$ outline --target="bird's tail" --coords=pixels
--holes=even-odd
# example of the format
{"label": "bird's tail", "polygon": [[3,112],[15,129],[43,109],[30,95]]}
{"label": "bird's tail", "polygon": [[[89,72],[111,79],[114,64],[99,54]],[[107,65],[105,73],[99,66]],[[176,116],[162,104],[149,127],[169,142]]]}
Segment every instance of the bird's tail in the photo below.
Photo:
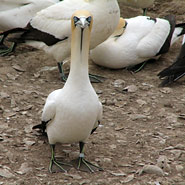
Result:
{"label": "bird's tail", "polygon": [[173,33],[171,41],[171,45],[173,45],[180,37],[181,36],[185,34],[185,23],[179,23],[181,24],[176,24],[175,29]]}
{"label": "bird's tail", "polygon": [[174,63],[170,66],[163,70],[158,74],[159,78],[164,78],[162,84],[161,82],[160,86],[165,86],[169,84],[178,80],[184,76],[185,76],[185,35],[182,43],[182,46],[179,54]]}
{"label": "bird's tail", "polygon": [[26,32],[27,32],[27,29],[23,28],[13,28],[15,29],[11,29],[0,33],[0,36],[4,36],[5,38],[10,35],[11,35],[11,37],[7,39],[7,41],[19,43],[23,43],[25,42],[24,39],[20,39],[23,38],[19,36],[22,35]]}
{"label": "bird's tail", "polygon": [[51,120],[47,121],[42,121],[41,124],[40,124],[33,126],[32,130],[33,129],[39,129],[40,132],[44,135],[46,135],[46,127],[47,123]]}

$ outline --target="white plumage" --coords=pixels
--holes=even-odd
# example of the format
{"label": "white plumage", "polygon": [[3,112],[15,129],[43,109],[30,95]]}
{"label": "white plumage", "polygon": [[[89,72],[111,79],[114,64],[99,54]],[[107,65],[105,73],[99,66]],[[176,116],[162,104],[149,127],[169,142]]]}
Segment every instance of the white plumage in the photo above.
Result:
{"label": "white plumage", "polygon": [[94,24],[92,32],[92,38],[90,44],[90,48],[94,48],[99,44],[107,39],[114,31],[119,21],[120,12],[117,0],[64,0],[37,13],[35,17],[30,21],[30,26],[33,28],[45,33],[47,33],[60,41],[53,43],[55,44],[47,45],[43,40],[34,39],[34,36],[30,37],[29,27],[27,31],[23,31],[26,32],[23,37],[19,36],[19,38],[16,37],[15,42],[26,42],[26,44],[30,45],[39,49],[43,49],[47,53],[51,55],[55,58],[58,63],[69,57],[70,53],[70,42],[71,38],[70,25],[70,18],[74,11],[80,9],[84,9],[89,11],[93,14],[94,18]]}
{"label": "white plumage", "polygon": [[1,0],[0,5],[0,30],[3,31],[14,28],[19,27],[24,28],[27,24],[36,13],[41,10],[58,2],[60,1],[58,0]]}
{"label": "white plumage", "polygon": [[149,17],[145,16],[139,16],[129,19],[125,19],[126,23],[126,26],[122,34],[115,35],[115,34],[91,51],[90,56],[95,63],[102,66],[115,69],[118,69],[139,64],[150,59],[154,59],[160,56],[159,55],[168,51],[171,43],[172,45],[179,37],[183,29],[182,27],[176,27],[174,31],[175,23],[173,16],[169,16],[169,18],[172,19],[170,22],[168,20],[159,18],[153,19]]}
{"label": "white plumage", "polygon": [[[63,88],[58,90],[53,91],[48,97],[45,105],[43,111],[42,118],[42,122],[46,125],[46,129],[50,145],[54,145],[59,142],[62,143],[69,143],[78,142],[85,143],[94,128],[98,127],[98,121],[100,121],[102,116],[102,105],[98,98],[98,97],[90,82],[88,74],[88,58],[90,38],[90,33],[92,25],[92,17],[90,13],[86,11],[77,11],[72,17],[72,31],[71,54],[71,63],[69,76]],[[36,126],[35,128],[40,128]]]}

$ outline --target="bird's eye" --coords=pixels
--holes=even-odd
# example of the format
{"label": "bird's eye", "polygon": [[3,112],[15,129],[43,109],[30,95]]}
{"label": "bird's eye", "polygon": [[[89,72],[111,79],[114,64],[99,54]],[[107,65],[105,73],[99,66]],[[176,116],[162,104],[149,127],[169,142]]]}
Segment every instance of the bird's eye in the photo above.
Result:
{"label": "bird's eye", "polygon": [[77,23],[79,20],[79,18],[75,16],[73,17],[74,23]]}
{"label": "bird's eye", "polygon": [[90,23],[92,19],[92,17],[90,15],[87,19],[86,17],[87,22]]}

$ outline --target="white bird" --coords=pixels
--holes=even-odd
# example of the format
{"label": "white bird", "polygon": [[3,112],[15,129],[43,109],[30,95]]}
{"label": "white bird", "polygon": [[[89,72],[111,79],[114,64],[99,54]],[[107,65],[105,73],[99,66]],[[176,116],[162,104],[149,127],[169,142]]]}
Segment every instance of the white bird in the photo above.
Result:
{"label": "white bird", "polygon": [[[31,19],[37,12],[54,4],[60,1],[61,0],[1,0],[0,5],[0,29],[1,31],[5,31],[10,29],[17,28],[17,27],[22,28],[26,26],[27,24]],[[5,50],[1,50],[0,54],[5,54],[11,52],[13,48],[8,49],[8,51],[7,48]],[[3,42],[6,36],[4,36],[1,40],[0,44],[3,45]]]}
{"label": "white bird", "polygon": [[34,47],[38,49],[43,49],[47,53],[53,56],[56,61],[60,62],[70,56],[70,42],[71,38],[70,27],[70,18],[74,11],[81,9],[85,9],[89,11],[93,14],[94,18],[94,24],[92,32],[92,38],[90,42],[90,47],[91,49],[95,47],[104,41],[113,33],[117,26],[119,22],[120,14],[120,10],[118,5],[117,0],[65,0],[38,12],[25,28],[21,29],[16,29],[10,30],[4,33],[18,33],[10,40],[17,43],[23,42]]}
{"label": "white bird", "polygon": [[185,35],[184,35],[181,48],[178,56],[172,65],[171,65],[165,69],[161,71],[158,75],[159,77],[163,79],[162,84],[161,82],[160,86],[165,86],[174,82],[178,80],[184,76],[185,74]]}
{"label": "white bird", "polygon": [[[69,143],[80,142],[80,155],[78,161],[78,168],[80,169],[82,162],[91,172],[95,171],[93,169],[94,165],[84,159],[84,145],[90,135],[98,125],[98,121],[102,118],[102,105],[98,98],[98,97],[90,82],[88,74],[88,60],[90,39],[90,35],[92,26],[93,18],[91,14],[87,11],[83,10],[78,10],[80,11],[75,12],[71,19],[71,29],[72,33],[71,42],[71,63],[69,76],[63,88],[58,90],[53,91],[48,97],[45,104],[42,115],[42,124],[34,127],[35,128],[41,128],[47,132],[49,143],[51,146],[52,151],[52,155],[50,164],[49,169],[51,173],[53,164],[55,164],[64,171],[66,171],[59,162],[56,161],[54,153],[54,147],[56,143]],[[98,169],[102,168],[97,167]]]}
{"label": "white bird", "polygon": [[122,0],[123,4],[128,5],[126,6],[131,6],[137,8],[142,8],[143,10],[143,15],[146,15],[147,11],[147,8],[153,5],[154,1],[155,0]]}
{"label": "white bird", "polygon": [[184,33],[185,29],[185,24],[175,25],[175,19],[173,15],[169,15],[164,19],[158,18],[154,19],[146,16],[139,16],[125,20],[121,19],[120,24],[122,27],[122,33],[119,33],[120,29],[121,28],[117,29],[115,33],[104,42],[98,46],[90,52],[90,56],[94,63],[108,68],[117,69],[134,66],[150,59],[156,59],[162,54],[167,52],[172,44]]}

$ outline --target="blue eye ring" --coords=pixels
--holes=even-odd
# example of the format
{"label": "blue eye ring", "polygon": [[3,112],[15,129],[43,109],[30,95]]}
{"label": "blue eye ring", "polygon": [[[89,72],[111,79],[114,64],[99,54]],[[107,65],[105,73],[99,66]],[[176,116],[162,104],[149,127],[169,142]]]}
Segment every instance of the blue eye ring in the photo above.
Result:
{"label": "blue eye ring", "polygon": [[75,16],[73,18],[75,25],[79,20],[79,18]]}
{"label": "blue eye ring", "polygon": [[87,22],[90,23],[92,19],[92,17],[90,15],[87,19],[86,17]]}

